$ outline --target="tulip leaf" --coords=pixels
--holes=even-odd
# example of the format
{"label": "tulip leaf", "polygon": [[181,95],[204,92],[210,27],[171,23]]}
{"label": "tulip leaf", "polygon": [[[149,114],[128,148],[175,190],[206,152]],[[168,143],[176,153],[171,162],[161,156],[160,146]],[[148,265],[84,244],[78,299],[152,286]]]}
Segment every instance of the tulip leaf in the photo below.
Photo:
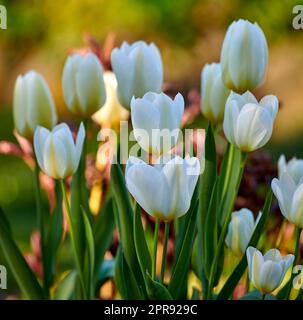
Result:
{"label": "tulip leaf", "polygon": [[112,195],[106,199],[103,207],[102,207],[101,211],[96,218],[94,222],[93,228],[95,243],[95,275],[98,279],[98,274],[100,265],[102,265],[102,261],[104,257],[105,252],[109,247],[112,241],[114,228],[115,226],[115,222],[113,212],[113,202]]}
{"label": "tulip leaf", "polygon": [[[263,300],[263,297],[259,290],[254,290],[246,294],[242,297],[241,296],[240,300]],[[277,299],[274,295],[270,294],[266,294],[264,300],[277,300]]]}
{"label": "tulip leaf", "polygon": [[134,216],[134,236],[135,246],[138,258],[141,268],[143,275],[147,270],[150,274],[151,272],[151,256],[147,245],[141,218],[141,210],[140,205],[136,204]]}
{"label": "tulip leaf", "polygon": [[54,299],[57,300],[69,300],[73,298],[77,279],[77,273],[74,269],[73,271],[69,271],[63,274],[59,283],[55,291]]}
{"label": "tulip leaf", "polygon": [[191,300],[200,300],[200,294],[199,290],[195,287],[193,287],[193,290]]}
{"label": "tulip leaf", "polygon": [[134,237],[133,222],[133,215],[134,215],[131,204],[129,195],[127,190],[125,180],[121,168],[119,164],[111,164],[111,185],[116,205],[117,211],[117,215],[118,225],[121,243],[123,250],[125,258],[129,266],[132,271],[136,276],[136,280],[140,289],[146,295],[145,283],[138,259],[135,247]]}
{"label": "tulip leaf", "polygon": [[199,255],[201,255],[201,268],[200,272],[202,278],[202,263],[205,270],[205,241],[204,243],[206,219],[211,197],[213,191],[213,187],[215,183],[217,175],[217,166],[216,149],[213,131],[211,125],[209,124],[206,135],[205,144],[205,169],[202,175],[199,180],[199,206],[197,219],[198,231],[198,247]]}
{"label": "tulip leaf", "polygon": [[84,268],[86,276],[88,287],[88,297],[91,297],[93,293],[93,282],[94,278],[95,262],[95,255],[94,238],[90,220],[87,214],[82,206],[81,207],[83,218],[84,226],[86,243],[85,260]]}
{"label": "tulip leaf", "polygon": [[178,299],[185,298],[181,296],[183,287],[182,283],[187,280],[188,271],[194,239],[195,237],[198,206],[198,201],[194,195],[192,200],[190,209],[186,215],[187,219],[187,225],[183,243],[179,254],[178,259],[173,269],[171,279],[168,288],[168,290],[174,299]]}
{"label": "tulip leaf", "polygon": [[146,273],[147,285],[147,291],[149,299],[154,300],[173,300],[173,299],[166,287],[162,284],[153,280],[148,272]]}
{"label": "tulip leaf", "polygon": [[204,257],[205,261],[204,263],[206,276],[209,277],[212,264],[217,247],[218,238],[217,229],[216,209],[217,201],[217,182],[215,182],[212,193],[205,222],[205,226],[204,237],[203,239],[205,244],[204,247],[205,252]]}
{"label": "tulip leaf", "polygon": [[137,284],[134,274],[128,265],[123,253],[121,245],[119,245],[117,253],[115,259],[115,282],[118,289],[123,299],[129,300],[131,299],[140,300],[145,299],[141,292]]}
{"label": "tulip leaf", "polygon": [[[247,259],[245,253],[242,258],[230,276],[225,283],[223,287],[218,295],[217,299],[220,300],[228,299],[232,294],[237,284],[241,278],[246,269],[247,265]],[[260,219],[255,228],[251,238],[247,247],[251,246],[256,247],[260,238],[266,221],[269,215],[272,199],[272,192],[269,188],[266,198],[265,202]]]}
{"label": "tulip leaf", "polygon": [[12,237],[8,223],[4,213],[0,207],[0,247],[2,251],[8,265],[12,273],[22,292],[27,299],[35,300],[44,299],[44,294],[42,289],[34,274],[26,262],[22,254],[18,248]]}

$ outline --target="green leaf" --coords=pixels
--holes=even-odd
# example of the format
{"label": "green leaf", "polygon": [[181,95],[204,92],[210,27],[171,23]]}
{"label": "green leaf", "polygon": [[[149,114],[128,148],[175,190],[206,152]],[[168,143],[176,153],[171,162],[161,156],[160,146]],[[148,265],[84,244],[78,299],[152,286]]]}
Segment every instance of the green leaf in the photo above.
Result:
{"label": "green leaf", "polygon": [[113,200],[110,195],[106,201],[101,211],[96,218],[94,222],[93,229],[94,236],[95,242],[95,275],[98,279],[98,274],[100,265],[102,265],[103,258],[106,251],[109,247],[112,241],[114,228],[115,226],[115,221],[113,211]]}
{"label": "green leaf", "polygon": [[216,181],[213,187],[213,191],[211,197],[205,222],[204,239],[204,244],[205,242],[204,249],[205,250],[204,257],[204,268],[207,278],[209,278],[211,268],[214,257],[217,247],[218,238],[217,227],[217,218],[216,214],[217,198],[217,183]]}
{"label": "green leaf", "polygon": [[121,245],[119,247],[115,259],[115,282],[118,289],[123,299],[130,300],[140,300],[145,299],[141,292],[137,284],[134,274],[128,265],[123,253]]}
{"label": "green leaf", "polygon": [[150,274],[151,272],[151,258],[149,250],[147,245],[141,218],[141,209],[140,207],[137,203],[136,205],[134,217],[134,237],[135,247],[143,275],[145,275],[145,274],[147,270]]}
{"label": "green leaf", "polygon": [[199,290],[195,287],[193,287],[193,290],[191,300],[200,300],[200,294]]}
{"label": "green leaf", "polygon": [[[246,294],[242,297],[241,296],[240,300],[263,300],[262,294],[257,290],[255,290]],[[264,301],[265,300],[277,300],[277,298],[271,294],[266,294]]]}
{"label": "green leaf", "polygon": [[205,259],[205,241],[204,243],[206,219],[209,205],[214,185],[216,180],[217,174],[217,166],[216,149],[214,137],[213,132],[211,125],[209,125],[207,130],[205,142],[205,169],[202,175],[199,180],[199,207],[197,219],[198,233],[198,246],[199,256],[201,256],[201,268],[200,272],[202,278],[202,263],[204,267]]}
{"label": "green leaf", "polygon": [[182,290],[183,286],[182,283],[187,280],[188,270],[195,236],[198,206],[198,202],[195,196],[193,196],[190,209],[186,215],[187,219],[186,227],[186,231],[182,247],[179,254],[178,259],[173,269],[171,279],[168,288],[168,290],[174,299],[178,299],[185,298],[182,295]]}
{"label": "green leaf", "polygon": [[9,226],[6,218],[1,208],[0,209],[0,246],[7,263],[12,273],[22,292],[27,299],[35,300],[44,299],[44,295],[43,290],[37,280],[34,274],[26,262],[22,254],[15,243],[11,235]]}
{"label": "green leaf", "polygon": [[[220,300],[228,299],[232,294],[237,284],[241,278],[247,267],[247,263],[246,254],[244,254],[242,258],[226,282],[218,295],[217,299]],[[266,221],[269,215],[272,199],[272,192],[269,188],[266,198],[261,217],[254,231],[247,247],[251,246],[256,247],[260,238]]]}
{"label": "green leaf", "polygon": [[173,299],[166,287],[160,283],[153,280],[148,272],[146,273],[147,285],[147,290],[149,299],[156,300],[171,300]]}
{"label": "green leaf", "polygon": [[95,262],[95,255],[94,238],[90,220],[89,220],[88,216],[83,207],[81,207],[83,216],[85,235],[86,242],[85,263],[85,268],[84,268],[86,276],[88,287],[88,297],[92,296],[94,292],[93,287],[94,287],[93,282],[94,278]]}
{"label": "green leaf", "polygon": [[69,271],[65,273],[64,273],[61,278],[57,287],[55,291],[54,298],[56,300],[68,300],[72,299],[74,294],[77,278],[77,272],[75,271]]}
{"label": "green leaf", "polygon": [[125,180],[121,169],[119,164],[111,164],[111,185],[113,193],[114,198],[117,206],[118,223],[120,238],[125,258],[132,272],[136,275],[136,279],[138,286],[145,296],[147,295],[143,275],[139,263],[135,247],[134,239],[133,220],[133,215],[134,215],[131,204],[128,192],[126,188]]}

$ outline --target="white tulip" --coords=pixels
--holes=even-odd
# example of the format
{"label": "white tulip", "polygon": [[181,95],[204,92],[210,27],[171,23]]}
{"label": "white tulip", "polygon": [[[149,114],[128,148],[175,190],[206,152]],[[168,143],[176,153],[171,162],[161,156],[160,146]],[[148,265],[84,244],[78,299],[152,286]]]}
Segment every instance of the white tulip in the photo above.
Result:
{"label": "white tulip", "polygon": [[281,155],[278,161],[278,171],[280,179],[282,175],[285,171],[286,172],[293,178],[296,184],[298,184],[303,176],[303,160],[294,157],[286,163],[285,155]]}
{"label": "white tulip", "polygon": [[13,110],[15,127],[19,134],[30,140],[32,140],[35,129],[38,125],[46,127],[50,129],[57,123],[57,114],[53,98],[46,82],[41,75],[34,71],[31,71],[23,75],[18,76],[15,85],[13,103]]}
{"label": "white tulip", "polygon": [[232,251],[235,255],[240,256],[244,254],[255,228],[261,216],[260,212],[255,223],[254,216],[251,210],[245,208],[241,209],[241,210],[233,212],[231,220],[229,224],[228,231],[226,238],[226,244]]}
{"label": "white tulip", "polygon": [[280,209],[284,217],[294,224],[298,227],[303,228],[303,212],[302,208],[303,200],[303,183],[302,179],[297,185],[294,180],[287,172],[283,172],[279,179],[275,178],[272,181],[271,185],[273,192],[278,200]]}
{"label": "white tulip", "polygon": [[293,262],[295,256],[291,254],[286,255],[285,257],[281,257],[279,250],[275,249],[269,250],[263,257],[262,253],[255,248],[249,247],[246,252],[248,264],[249,277],[255,288],[259,290],[262,294],[267,294],[273,291],[280,286],[284,278],[287,271]]}
{"label": "white tulip", "polygon": [[228,29],[222,46],[221,57],[222,77],[226,87],[236,92],[242,93],[248,90],[252,90],[261,84],[264,80],[268,63],[268,46],[263,32],[257,23],[252,23],[248,21],[240,19],[240,20],[233,22]]}
{"label": "white tulip", "polygon": [[155,44],[148,44],[142,41],[137,41],[131,45],[124,41],[120,48],[113,49],[111,56],[111,62],[113,70],[117,78],[118,84],[118,97],[121,103],[124,107],[129,108],[132,97],[139,98],[143,97],[145,93],[150,91],[155,92],[160,92],[163,84],[163,68],[161,56],[159,51]]}
{"label": "white tulip", "polygon": [[220,64],[216,63],[206,64],[203,69],[201,73],[201,109],[204,116],[212,123],[216,124],[222,122],[224,116],[225,104],[230,92],[230,90],[226,88],[222,81],[221,70]]}
{"label": "white tulip", "polygon": [[77,139],[75,144],[71,131],[65,123],[55,126],[51,132],[45,128],[39,127],[35,130],[34,139],[34,146],[35,152],[39,166],[46,174],[55,179],[63,179],[74,174],[78,167],[82,151],[85,135],[85,130],[83,124],[81,123],[78,133]]}
{"label": "white tulip", "polygon": [[180,93],[177,94],[173,101],[170,97],[163,93],[158,94],[156,93],[148,92],[141,98],[132,98],[131,103],[131,118],[134,131],[134,136],[143,150],[156,155],[160,155],[172,149],[176,145],[180,130],[179,129],[184,111],[184,99]]}
{"label": "white tulip", "polygon": [[117,94],[117,81],[114,73],[107,70],[104,74],[104,79],[106,90],[106,101],[103,107],[99,110],[92,116],[93,120],[101,126],[108,127],[117,127],[120,125],[120,121],[124,121],[128,120],[129,115],[129,111],[122,107],[118,99]]}
{"label": "white tulip", "polygon": [[156,218],[166,221],[170,221],[186,214],[189,209],[194,190],[200,173],[200,164],[198,159],[194,157],[187,157],[183,159],[177,156],[168,161],[161,158],[157,165],[152,166],[137,158],[133,157],[129,158],[126,169],[126,184],[129,191],[141,207],[149,214]]}
{"label": "white tulip", "polygon": [[106,97],[106,93],[103,75],[103,67],[96,55],[92,53],[85,54],[87,55],[74,54],[68,57],[64,67],[62,79],[63,91],[65,102],[69,110],[73,113],[85,118],[89,117],[105,104]]}
{"label": "white tulip", "polygon": [[273,126],[278,109],[278,99],[272,95],[265,96],[258,102],[252,93],[248,91],[241,95],[232,92],[230,95],[226,103],[223,126],[225,135],[229,142],[237,146],[242,152],[250,152],[260,148],[268,142],[272,134]]}

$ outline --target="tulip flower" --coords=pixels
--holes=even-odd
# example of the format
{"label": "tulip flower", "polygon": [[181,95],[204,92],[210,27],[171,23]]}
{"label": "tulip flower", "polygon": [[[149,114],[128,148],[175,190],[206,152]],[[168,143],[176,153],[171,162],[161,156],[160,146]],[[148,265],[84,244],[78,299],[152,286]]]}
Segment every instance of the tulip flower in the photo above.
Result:
{"label": "tulip flower", "polygon": [[83,125],[81,122],[76,142],[75,144],[69,127],[65,124],[60,124],[53,128],[51,132],[43,127],[37,127],[34,136],[34,146],[35,152],[39,166],[46,174],[55,179],[63,179],[72,175],[75,173],[78,167],[82,150],[85,134],[85,130]]}
{"label": "tulip flower", "polygon": [[120,125],[120,121],[124,121],[128,120],[129,114],[128,110],[123,108],[118,99],[117,94],[117,81],[114,73],[109,71],[104,73],[104,79],[106,91],[106,101],[103,107],[99,110],[92,116],[93,120],[101,126],[106,127],[112,127],[116,128]]}
{"label": "tulip flower", "polygon": [[129,191],[141,207],[149,214],[166,222],[176,219],[187,213],[189,209],[194,190],[200,173],[200,164],[198,159],[194,157],[187,157],[183,160],[180,156],[176,156],[168,161],[160,159],[156,165],[152,166],[137,158],[133,157],[129,158],[126,169],[126,184]]}
{"label": "tulip flower", "polygon": [[278,109],[278,101],[276,97],[271,95],[265,96],[258,102],[254,96],[248,91],[242,95],[231,93],[226,103],[226,107],[224,116],[223,127],[225,135],[229,142],[237,146],[242,152],[250,152],[260,148],[268,142],[272,134],[273,125]]}
{"label": "tulip flower", "polygon": [[232,251],[235,255],[240,256],[244,254],[251,237],[261,215],[260,212],[255,223],[254,216],[251,210],[245,208],[241,209],[241,210],[233,212],[231,220],[229,224],[228,231],[226,238],[226,244]]}
{"label": "tulip flower", "polygon": [[142,98],[132,99],[131,104],[131,118],[135,137],[142,149],[156,155],[160,155],[172,149],[176,144],[179,136],[181,120],[184,112],[184,99],[180,93],[177,94],[173,100],[168,96],[163,93],[158,94],[156,93],[148,92]]}
{"label": "tulip flower", "polygon": [[240,20],[233,22],[229,27],[225,36],[221,53],[221,59],[222,77],[226,87],[238,93],[242,93],[248,90],[252,90],[261,84],[264,80],[268,62],[268,46],[263,32],[257,23],[252,23],[248,21],[240,19]]}
{"label": "tulip flower", "polygon": [[296,184],[298,184],[303,177],[303,160],[294,157],[286,163],[285,155],[281,155],[278,161],[278,171],[280,179],[282,175],[285,171],[286,172],[292,177]]}
{"label": "tulip flower", "polygon": [[255,288],[259,290],[262,294],[266,294],[270,293],[280,286],[284,278],[287,271],[293,262],[295,257],[291,254],[286,255],[285,257],[281,257],[279,250],[275,249],[270,250],[263,256],[260,251],[253,247],[249,247],[246,252],[248,264],[249,277],[253,284]]}
{"label": "tulip flower", "polygon": [[225,104],[230,92],[230,90],[225,87],[222,80],[220,64],[216,63],[206,64],[201,73],[201,109],[204,116],[212,123],[216,124],[222,122],[224,117]]}
{"label": "tulip flower", "polygon": [[89,117],[105,104],[106,97],[106,93],[103,75],[103,68],[98,58],[92,53],[85,54],[87,55],[74,54],[68,57],[64,67],[62,81],[64,98],[68,108],[71,112],[85,118]]}
{"label": "tulip flower", "polygon": [[302,179],[299,184],[296,184],[294,179],[287,172],[283,172],[279,179],[275,178],[272,181],[271,185],[273,192],[278,200],[280,209],[284,217],[288,220],[293,223],[298,227],[303,228],[303,212],[302,208],[303,198],[303,184]]}
{"label": "tulip flower", "polygon": [[14,90],[13,105],[14,121],[17,132],[21,135],[29,140],[32,140],[35,130],[38,125],[51,129],[57,123],[57,114],[53,98],[46,82],[41,75],[34,71],[30,71],[24,75],[21,75],[17,78]]}
{"label": "tulip flower", "polygon": [[113,70],[117,78],[118,84],[118,97],[120,102],[124,107],[129,108],[132,97],[139,98],[143,97],[145,93],[150,91],[159,93],[161,90],[163,82],[163,68],[161,56],[159,51],[155,44],[148,44],[142,41],[138,41],[130,45],[124,41],[120,48],[113,49],[111,56],[111,62]]}

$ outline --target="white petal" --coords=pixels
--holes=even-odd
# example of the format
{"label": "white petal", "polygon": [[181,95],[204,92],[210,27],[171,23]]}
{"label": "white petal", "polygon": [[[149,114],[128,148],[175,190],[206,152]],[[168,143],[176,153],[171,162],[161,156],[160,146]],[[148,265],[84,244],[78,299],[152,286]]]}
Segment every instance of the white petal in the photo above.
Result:
{"label": "white petal", "polygon": [[85,138],[85,129],[83,123],[81,122],[78,133],[75,146],[75,156],[73,160],[74,164],[74,172],[77,170],[81,156],[84,142]]}
{"label": "white petal", "polygon": [[34,148],[36,157],[39,165],[42,170],[45,171],[44,166],[44,159],[43,161],[44,153],[44,149],[45,143],[50,133],[50,131],[45,128],[38,126],[35,131],[34,136]]}

